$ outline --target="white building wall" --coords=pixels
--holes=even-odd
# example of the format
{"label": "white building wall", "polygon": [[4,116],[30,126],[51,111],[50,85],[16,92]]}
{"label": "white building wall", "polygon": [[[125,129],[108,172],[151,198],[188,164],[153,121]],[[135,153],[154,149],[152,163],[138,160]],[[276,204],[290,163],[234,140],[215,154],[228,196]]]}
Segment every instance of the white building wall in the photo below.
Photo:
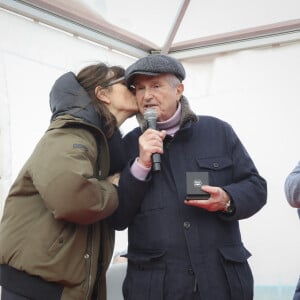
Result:
{"label": "white building wall", "polygon": [[96,62],[102,61],[109,64],[115,64],[126,66],[132,62],[132,58],[126,57],[112,51],[69,35],[9,13],[0,9],[0,72],[1,78],[0,82],[1,104],[1,151],[5,151],[6,177],[10,177],[10,181],[15,178],[20,168],[31,152],[36,143],[48,126],[50,118],[49,97],[50,90],[55,80],[66,71],[72,71],[76,73],[85,65]]}
{"label": "white building wall", "polygon": [[[183,61],[187,74],[185,82],[185,94],[189,99],[192,107],[197,113],[214,115],[228,121],[233,127],[248,150],[260,172],[268,181],[268,203],[258,214],[247,220],[240,221],[245,245],[253,255],[250,261],[253,271],[256,285],[295,285],[300,271],[300,245],[299,222],[295,209],[289,207],[284,197],[283,186],[285,178],[300,158],[300,141],[298,135],[300,108],[299,104],[300,92],[300,42],[287,45],[230,53],[217,56]],[[50,114],[48,103],[48,94],[56,78],[66,71],[78,71],[83,65],[96,61],[102,61],[127,67],[133,59],[42,26],[38,24],[0,10],[0,173],[0,195],[2,203],[10,185],[37,142],[49,124]],[[116,244],[116,252],[126,248],[126,239],[121,232]],[[135,119],[131,119],[123,127],[124,133],[136,125]]]}
{"label": "white building wall", "polygon": [[1,216],[3,202],[2,199],[4,199],[7,193],[8,188],[10,184],[11,172],[11,164],[10,166],[11,158],[11,148],[10,123],[10,106],[8,98],[7,88],[6,84],[4,68],[4,57],[0,51],[0,113],[0,197],[1,201],[0,204],[0,214]]}

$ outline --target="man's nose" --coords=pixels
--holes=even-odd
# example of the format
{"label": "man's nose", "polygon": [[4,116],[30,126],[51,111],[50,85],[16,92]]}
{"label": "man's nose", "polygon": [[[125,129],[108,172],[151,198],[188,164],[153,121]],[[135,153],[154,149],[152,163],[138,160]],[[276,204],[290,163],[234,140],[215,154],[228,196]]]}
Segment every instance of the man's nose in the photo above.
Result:
{"label": "man's nose", "polygon": [[153,95],[151,87],[145,87],[144,92],[144,98],[147,99],[153,98]]}

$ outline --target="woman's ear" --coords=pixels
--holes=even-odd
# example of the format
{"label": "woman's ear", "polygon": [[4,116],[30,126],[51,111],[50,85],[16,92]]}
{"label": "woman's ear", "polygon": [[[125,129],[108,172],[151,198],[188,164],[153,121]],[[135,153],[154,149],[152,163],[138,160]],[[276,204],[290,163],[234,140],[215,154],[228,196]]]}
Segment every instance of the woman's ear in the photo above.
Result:
{"label": "woman's ear", "polygon": [[98,100],[103,102],[107,104],[111,103],[110,102],[110,99],[109,99],[107,91],[99,86],[98,85],[95,89],[95,93],[96,97]]}

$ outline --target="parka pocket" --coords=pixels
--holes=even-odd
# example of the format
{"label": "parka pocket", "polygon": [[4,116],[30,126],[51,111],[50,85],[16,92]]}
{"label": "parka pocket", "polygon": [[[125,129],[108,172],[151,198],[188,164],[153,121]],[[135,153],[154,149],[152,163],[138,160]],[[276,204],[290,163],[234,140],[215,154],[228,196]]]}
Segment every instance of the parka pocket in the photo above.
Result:
{"label": "parka pocket", "polygon": [[229,167],[233,164],[231,159],[227,157],[214,157],[210,158],[197,158],[197,162],[200,167],[205,168],[210,170],[214,170],[219,171],[217,170],[222,170]]}
{"label": "parka pocket", "polygon": [[127,254],[128,261],[128,265],[126,277],[123,284],[123,294],[125,300],[163,300],[163,293],[164,281],[166,269],[165,263],[158,259],[165,254],[163,253],[165,252],[160,251],[156,252],[150,253],[148,256],[136,254]]}
{"label": "parka pocket", "polygon": [[58,251],[60,251],[65,245],[68,240],[74,235],[75,229],[75,225],[71,223],[70,224],[66,223],[62,226],[61,231],[57,233],[57,235],[53,241],[53,242],[50,246],[49,244],[48,253],[51,257],[52,256],[56,255]]}
{"label": "parka pocket", "polygon": [[229,157],[221,156],[220,157],[202,158],[197,157],[197,164],[200,170],[203,171],[208,171],[209,173],[209,179],[210,185],[216,185],[220,186],[225,185],[231,182],[232,182],[232,175],[233,177],[232,170],[233,163],[232,161]]}
{"label": "parka pocket", "polygon": [[221,255],[221,259],[224,270],[230,289],[231,296],[231,300],[253,300],[253,277],[247,260],[252,254],[242,245],[233,245],[231,246],[225,246],[219,249]]}

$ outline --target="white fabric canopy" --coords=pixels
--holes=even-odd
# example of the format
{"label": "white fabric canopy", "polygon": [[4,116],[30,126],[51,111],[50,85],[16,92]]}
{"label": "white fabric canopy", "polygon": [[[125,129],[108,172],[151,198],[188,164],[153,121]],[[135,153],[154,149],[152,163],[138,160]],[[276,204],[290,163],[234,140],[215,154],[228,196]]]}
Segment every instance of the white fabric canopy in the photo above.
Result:
{"label": "white fabric canopy", "polygon": [[0,6],[11,10],[43,23],[59,28],[77,36],[91,40],[109,48],[114,49],[135,57],[140,57],[152,52],[167,53],[181,59],[234,50],[281,43],[300,39],[300,0],[229,0],[225,1],[221,0],[174,0],[170,1],[152,0],[130,0],[126,1],[120,0],[27,0],[23,1],[15,0],[0,0]]}

